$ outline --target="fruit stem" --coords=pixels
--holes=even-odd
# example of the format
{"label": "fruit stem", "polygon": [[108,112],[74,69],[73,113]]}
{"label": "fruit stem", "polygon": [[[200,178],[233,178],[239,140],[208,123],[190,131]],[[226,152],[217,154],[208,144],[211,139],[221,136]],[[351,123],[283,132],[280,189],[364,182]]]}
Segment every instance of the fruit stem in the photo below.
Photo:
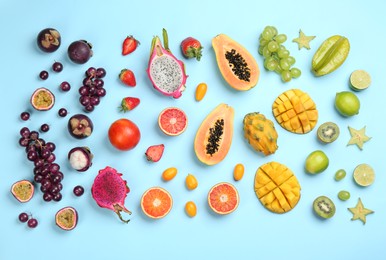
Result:
{"label": "fruit stem", "polygon": [[123,211],[131,215],[131,212],[125,208],[122,207],[116,204],[114,206],[114,210],[118,216],[121,221],[125,223],[127,223],[131,220],[129,219],[127,220],[123,219],[122,214],[121,216],[121,211]]}

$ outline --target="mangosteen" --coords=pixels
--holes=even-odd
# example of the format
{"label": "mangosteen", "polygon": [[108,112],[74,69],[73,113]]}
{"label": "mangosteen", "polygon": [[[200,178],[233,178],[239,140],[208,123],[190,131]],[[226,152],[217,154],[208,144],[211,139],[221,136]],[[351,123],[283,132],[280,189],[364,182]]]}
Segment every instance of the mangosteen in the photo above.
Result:
{"label": "mangosteen", "polygon": [[72,168],[80,172],[83,172],[87,170],[91,167],[93,155],[88,147],[75,147],[70,150],[68,154],[68,159]]}
{"label": "mangosteen", "polygon": [[37,37],[37,44],[38,46],[42,51],[50,53],[55,51],[60,47],[61,43],[61,36],[59,32],[55,29],[51,28],[47,28],[40,31]]}
{"label": "mangosteen", "polygon": [[68,55],[71,61],[78,64],[83,64],[87,62],[92,56],[93,55],[92,46],[91,44],[84,40],[79,40],[71,43],[68,48]]}
{"label": "mangosteen", "polygon": [[93,124],[90,118],[87,116],[83,114],[76,114],[69,119],[68,124],[68,130],[71,135],[75,138],[79,139],[83,139],[88,137],[92,134],[93,128]]}

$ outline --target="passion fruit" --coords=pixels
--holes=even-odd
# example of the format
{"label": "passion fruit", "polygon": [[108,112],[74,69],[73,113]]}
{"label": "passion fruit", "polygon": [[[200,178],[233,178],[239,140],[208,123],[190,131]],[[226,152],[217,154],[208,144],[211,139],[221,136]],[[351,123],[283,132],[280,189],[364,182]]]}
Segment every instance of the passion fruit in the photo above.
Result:
{"label": "passion fruit", "polygon": [[40,50],[44,51],[45,52],[51,53],[55,51],[60,47],[61,43],[61,36],[59,32],[55,29],[51,28],[46,28],[42,30],[38,33],[37,40],[37,44]]}
{"label": "passion fruit", "polygon": [[68,55],[71,61],[77,64],[83,64],[87,62],[93,55],[92,47],[91,43],[88,42],[84,40],[79,40],[71,43],[68,48]]}
{"label": "passion fruit", "polygon": [[33,93],[31,97],[30,102],[34,109],[35,109],[39,111],[46,111],[51,109],[54,105],[55,101],[55,97],[54,95],[49,89],[45,88],[37,88]]}
{"label": "passion fruit", "polygon": [[78,220],[78,214],[75,208],[71,207],[64,207],[57,212],[55,216],[55,221],[57,226],[64,230],[69,231],[75,228],[77,224]]}
{"label": "passion fruit", "polygon": [[34,194],[34,187],[32,183],[30,181],[26,180],[20,180],[22,181],[18,181],[12,185],[11,190],[11,192],[13,195],[19,202],[24,203],[30,201]]}
{"label": "passion fruit", "polygon": [[76,114],[69,119],[68,124],[68,130],[71,135],[72,136],[77,139],[83,139],[88,137],[92,134],[93,130],[93,123],[89,117],[83,114]]}

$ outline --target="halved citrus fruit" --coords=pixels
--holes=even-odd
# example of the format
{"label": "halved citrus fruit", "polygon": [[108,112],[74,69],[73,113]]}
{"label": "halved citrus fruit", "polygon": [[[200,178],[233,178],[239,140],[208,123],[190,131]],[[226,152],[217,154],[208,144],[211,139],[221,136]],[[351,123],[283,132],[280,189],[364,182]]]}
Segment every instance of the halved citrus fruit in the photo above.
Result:
{"label": "halved citrus fruit", "polygon": [[187,117],[185,113],[185,112],[178,108],[174,107],[170,107],[165,109],[159,114],[158,120],[158,124],[162,132],[170,136],[175,136],[179,135],[184,132],[187,127],[188,121]]}
{"label": "halved citrus fruit", "polygon": [[141,207],[144,213],[149,217],[155,219],[163,218],[169,213],[172,207],[173,203],[172,197],[169,192],[164,189],[160,187],[153,187],[145,191],[141,199]]}
{"label": "halved citrus fruit", "polygon": [[370,165],[366,164],[360,164],[355,168],[353,173],[353,177],[356,183],[361,186],[368,186],[372,184],[374,182],[375,178],[375,173],[373,169]]}
{"label": "halved citrus fruit", "polygon": [[237,207],[239,203],[239,195],[237,189],[230,183],[223,182],[215,185],[211,188],[208,194],[208,202],[211,209],[218,214],[225,215],[233,212]]}

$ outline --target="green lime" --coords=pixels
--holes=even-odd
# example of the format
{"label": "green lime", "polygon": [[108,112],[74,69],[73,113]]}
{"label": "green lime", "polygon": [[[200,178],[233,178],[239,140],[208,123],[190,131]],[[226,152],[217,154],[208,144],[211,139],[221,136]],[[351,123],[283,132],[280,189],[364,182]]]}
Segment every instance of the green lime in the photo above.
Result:
{"label": "green lime", "polygon": [[308,173],[313,174],[315,174],[323,172],[327,168],[329,164],[329,160],[327,156],[324,152],[320,150],[313,151],[315,152],[310,153],[306,159],[305,165],[305,169]]}
{"label": "green lime", "polygon": [[364,90],[365,89],[369,87],[371,83],[371,78],[369,74],[366,71],[362,70],[355,70],[350,76],[350,86],[353,90],[358,91]]}
{"label": "green lime", "polygon": [[374,182],[375,178],[375,173],[372,167],[367,164],[360,164],[355,168],[353,173],[353,177],[356,183],[361,186],[368,186],[372,184]]}
{"label": "green lime", "polygon": [[353,92],[348,91],[344,91],[336,94],[335,101],[335,107],[340,114],[346,117],[354,116],[355,115],[359,113],[360,106],[360,102],[358,98]]}

